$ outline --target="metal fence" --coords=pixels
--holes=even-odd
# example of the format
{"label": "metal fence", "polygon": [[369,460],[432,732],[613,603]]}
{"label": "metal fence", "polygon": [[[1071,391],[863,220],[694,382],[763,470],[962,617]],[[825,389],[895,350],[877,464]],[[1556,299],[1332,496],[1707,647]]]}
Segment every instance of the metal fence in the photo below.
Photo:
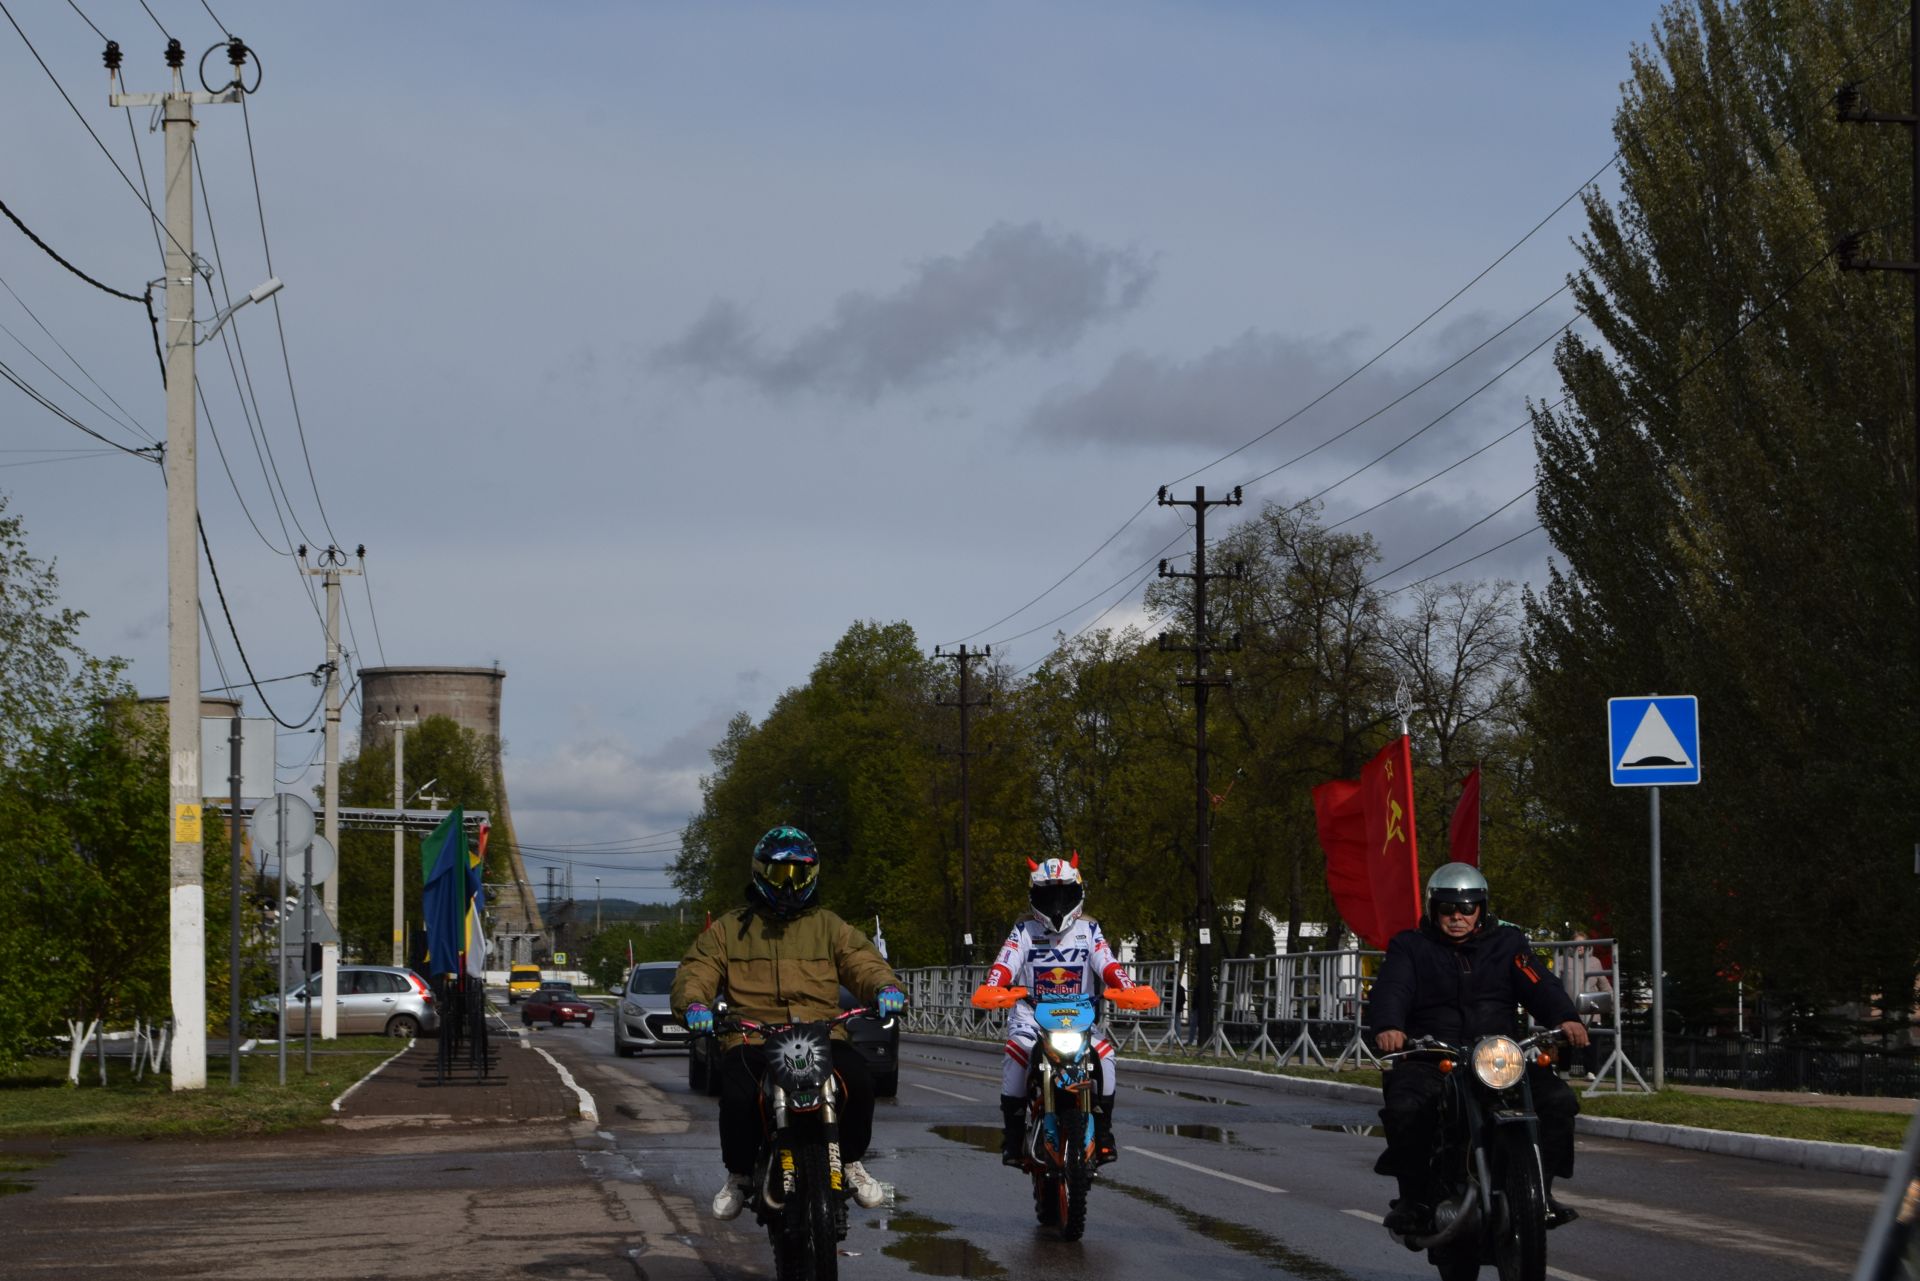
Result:
{"label": "metal fence", "polygon": [[[1702,1086],[1909,1098],[1920,1097],[1920,1057],[1912,1051],[1888,1051],[1861,1047],[1841,1048],[1772,1044],[1740,1038],[1668,1037],[1665,1043],[1666,1074],[1669,1081]],[[1651,1053],[1651,1032],[1628,1029],[1625,1042],[1633,1053]]]}
{"label": "metal fence", "polygon": [[[1120,1051],[1318,1066],[1330,1070],[1379,1066],[1366,1032],[1366,1009],[1383,952],[1349,949],[1223,960],[1216,981],[1216,1027],[1205,1044],[1190,1044],[1190,968],[1183,958],[1131,963],[1129,970],[1137,982],[1155,988],[1162,1005],[1145,1013],[1110,1011],[1106,1031]],[[1621,1024],[1621,1002],[1613,999],[1622,965],[1616,940],[1603,939],[1537,943],[1553,964],[1554,977],[1575,996],[1599,1043],[1611,1052],[1587,1088],[1588,1093],[1648,1088],[1630,1059]],[[970,996],[986,975],[988,966],[955,966],[900,970],[910,1001],[906,1019],[908,1030],[993,1040],[1004,1036],[1005,1014],[973,1009]]]}

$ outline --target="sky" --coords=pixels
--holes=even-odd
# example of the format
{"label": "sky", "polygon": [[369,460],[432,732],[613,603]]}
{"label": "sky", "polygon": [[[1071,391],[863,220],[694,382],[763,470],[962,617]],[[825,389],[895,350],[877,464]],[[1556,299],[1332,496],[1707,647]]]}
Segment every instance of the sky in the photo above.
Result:
{"label": "sky", "polygon": [[[1438,479],[1345,525],[1376,537],[1390,589],[1485,552],[1456,575],[1539,582],[1552,552],[1534,524],[1527,405],[1557,398],[1551,340],[1570,322],[1582,185],[1605,173],[1630,47],[1648,39],[1658,5],[1129,3],[244,5],[222,0],[3,0],[0,101],[9,114],[0,201],[80,271],[131,294],[161,272],[140,166],[158,209],[162,138],[146,112],[110,109],[96,26],[123,45],[128,91],[165,89],[162,24],[197,60],[232,31],[257,52],[248,104],[199,107],[201,317],[276,274],[286,287],[200,348],[200,510],[241,645],[261,681],[309,671],[324,659],[324,632],[291,548],[365,545],[367,574],[345,588],[351,665],[502,665],[507,784],[521,841],[573,852],[577,891],[653,900],[727,719],[761,715],[857,620],[908,621],[926,647],[965,641],[1023,668],[1076,628],[1138,620],[1140,571],[1192,545],[1177,511],[1151,505],[1157,486],[1245,488],[1247,506],[1316,499],[1339,522],[1488,446]],[[165,506],[158,468],[91,439],[16,388],[0,382],[0,488],[38,555],[53,560],[90,652],[123,656],[143,692],[166,691]],[[0,224],[0,363],[75,419],[126,448],[165,437],[164,399],[145,313],[71,275],[10,225]],[[245,679],[209,577],[203,687]],[[311,787],[320,735],[298,730],[278,742],[283,784]],[[304,678],[262,685],[275,710],[297,724],[319,695]],[[1512,249],[1468,291],[1356,377],[1323,396]]]}

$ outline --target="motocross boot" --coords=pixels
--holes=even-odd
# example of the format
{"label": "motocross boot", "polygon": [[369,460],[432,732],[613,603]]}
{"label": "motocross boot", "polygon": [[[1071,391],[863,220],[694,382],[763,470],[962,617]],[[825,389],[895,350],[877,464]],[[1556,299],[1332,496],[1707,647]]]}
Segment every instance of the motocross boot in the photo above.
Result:
{"label": "motocross boot", "polygon": [[1095,1132],[1095,1166],[1104,1165],[1117,1160],[1117,1149],[1112,1126],[1112,1113],[1115,1095],[1099,1095],[1094,1106]]}
{"label": "motocross boot", "polygon": [[1579,1216],[1577,1210],[1558,1201],[1553,1194],[1553,1175],[1548,1175],[1546,1179],[1545,1196],[1548,1213],[1545,1225],[1549,1231],[1576,1220]]}
{"label": "motocross boot", "polygon": [[1027,1099],[1023,1096],[1003,1095],[1000,1100],[1003,1117],[1003,1132],[1001,1153],[1003,1164],[1016,1168],[1023,1168],[1025,1163],[1023,1150],[1026,1126]]}

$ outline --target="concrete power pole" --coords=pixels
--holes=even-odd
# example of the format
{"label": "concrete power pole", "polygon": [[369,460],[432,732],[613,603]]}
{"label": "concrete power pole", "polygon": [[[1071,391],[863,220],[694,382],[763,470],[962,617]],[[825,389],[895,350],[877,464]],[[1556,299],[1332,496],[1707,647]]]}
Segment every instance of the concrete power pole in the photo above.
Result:
{"label": "concrete power pole", "polygon": [[405,889],[404,866],[404,821],[400,813],[405,807],[404,775],[405,731],[419,724],[416,720],[379,722],[382,726],[394,730],[394,806],[396,817],[393,832],[392,964],[396,967],[404,967],[404,909]]}
{"label": "concrete power pole", "polygon": [[157,94],[111,93],[111,106],[160,108],[165,136],[164,195],[166,222],[164,261],[167,314],[165,334],[168,624],[169,628],[168,739],[170,774],[168,827],[171,834],[169,873],[170,1002],[174,1025],[170,1067],[173,1090],[206,1088],[205,920],[200,743],[200,619],[195,392],[195,336],[196,266],[193,250],[192,142],[194,105],[239,102],[240,90],[231,87],[218,93],[186,92],[182,71],[186,55],[177,41],[169,40],[167,54],[172,90]]}
{"label": "concrete power pole", "polygon": [[[307,574],[322,577],[326,593],[326,655],[327,685],[325,701],[323,800],[323,833],[336,852],[336,864],[333,875],[322,885],[322,906],[330,921],[338,925],[338,896],[341,871],[337,854],[339,847],[339,729],[341,704],[339,627],[341,574],[358,574],[358,570],[346,569],[346,553],[332,545],[318,554],[318,566],[305,568]],[[338,943],[322,944],[321,1038],[328,1040],[337,1038]],[[303,562],[306,550],[304,545],[300,550]]]}
{"label": "concrete power pole", "polygon": [[1237,579],[1245,575],[1239,565],[1228,571],[1210,572],[1206,569],[1205,517],[1208,507],[1240,505],[1242,492],[1238,486],[1227,499],[1207,500],[1205,487],[1196,487],[1193,500],[1172,500],[1163,486],[1156,501],[1163,506],[1185,506],[1194,511],[1196,539],[1193,570],[1187,572],[1169,571],[1165,559],[1159,565],[1160,577],[1189,578],[1195,583],[1191,643],[1183,645],[1171,644],[1163,634],[1159,640],[1160,649],[1192,653],[1195,664],[1194,677],[1178,681],[1194,690],[1196,717],[1196,846],[1198,971],[1194,978],[1196,1042],[1204,1044],[1212,1038],[1215,1028],[1215,995],[1212,929],[1216,921],[1211,873],[1210,838],[1212,800],[1208,778],[1207,709],[1209,689],[1230,685],[1230,679],[1207,674],[1210,654],[1239,649],[1239,637],[1224,645],[1211,642],[1208,624],[1207,585],[1212,578]]}
{"label": "concrete power pole", "polygon": [[961,790],[962,918],[963,927],[961,960],[964,965],[974,964],[974,941],[971,894],[970,819],[970,757],[976,753],[969,747],[969,715],[972,708],[990,706],[990,696],[969,700],[970,666],[971,662],[991,658],[991,646],[971,652],[963,642],[956,652],[947,652],[937,645],[934,657],[954,660],[958,675],[958,698],[954,700],[938,700],[938,705],[957,707],[960,719],[960,745],[957,753],[943,750],[942,754],[957,755],[960,762]]}

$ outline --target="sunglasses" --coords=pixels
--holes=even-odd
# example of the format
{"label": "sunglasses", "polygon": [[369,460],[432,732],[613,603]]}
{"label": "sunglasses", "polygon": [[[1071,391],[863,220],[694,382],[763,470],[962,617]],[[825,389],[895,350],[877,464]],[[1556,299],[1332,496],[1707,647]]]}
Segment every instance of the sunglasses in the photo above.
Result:
{"label": "sunglasses", "polygon": [[760,876],[771,885],[783,888],[801,887],[812,882],[818,871],[818,865],[812,862],[782,861],[766,865],[760,871]]}
{"label": "sunglasses", "polygon": [[1478,913],[1481,905],[1473,902],[1451,901],[1436,901],[1432,904],[1435,917],[1456,916],[1472,916]]}

